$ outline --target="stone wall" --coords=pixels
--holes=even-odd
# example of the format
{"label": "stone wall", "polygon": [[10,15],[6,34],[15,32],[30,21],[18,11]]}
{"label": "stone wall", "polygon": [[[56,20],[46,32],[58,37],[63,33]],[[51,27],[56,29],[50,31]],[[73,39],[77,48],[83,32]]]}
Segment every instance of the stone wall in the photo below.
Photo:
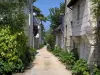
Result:
{"label": "stone wall", "polygon": [[[67,3],[68,4],[70,0],[66,0],[65,18],[64,23],[64,39],[65,49],[69,50],[75,47],[78,48],[78,52],[81,59],[82,58],[88,61],[88,62],[91,66],[95,61],[96,63],[99,54],[96,50],[94,44],[95,44],[95,40],[94,29],[95,28],[97,24],[95,18],[94,20],[93,15],[91,9],[92,9],[91,2],[90,0],[78,0],[76,4],[71,7],[71,9],[67,7]],[[78,7],[79,5],[79,9],[78,11]],[[79,15],[79,18],[77,18],[78,16]],[[79,14],[78,13],[79,11]]]}
{"label": "stone wall", "polygon": [[60,31],[59,33],[56,33],[56,45],[61,46],[59,47],[64,48],[64,40],[63,35]]}
{"label": "stone wall", "polygon": [[70,0],[66,0],[65,14],[64,21],[64,44],[65,48],[64,46],[65,50],[67,50],[65,49],[70,50],[71,46],[71,43],[70,36],[72,36],[71,24],[72,18],[72,14],[71,9],[67,7],[67,5]]}

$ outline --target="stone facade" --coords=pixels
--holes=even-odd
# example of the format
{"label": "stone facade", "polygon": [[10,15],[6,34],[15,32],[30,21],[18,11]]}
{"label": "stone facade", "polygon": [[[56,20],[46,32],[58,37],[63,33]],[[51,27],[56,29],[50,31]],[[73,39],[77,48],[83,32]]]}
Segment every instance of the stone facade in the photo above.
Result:
{"label": "stone facade", "polygon": [[64,48],[64,42],[63,38],[64,40],[63,33],[59,31],[59,34],[57,31],[56,36],[56,45],[62,47],[60,48]]}
{"label": "stone facade", "polygon": [[94,29],[96,26],[97,25],[95,19],[93,19],[92,11],[91,10],[92,6],[91,4],[91,0],[75,0],[77,1],[71,0],[66,0],[65,18],[64,23],[64,39],[65,49],[70,50],[74,48],[77,48],[78,49],[79,57],[84,59],[87,60],[90,65],[91,65],[95,62],[93,61],[97,61],[93,58],[96,58],[93,56],[98,55],[95,52],[95,48],[94,43],[95,45],[94,34]]}
{"label": "stone facade", "polygon": [[34,46],[35,48],[39,48],[42,43],[41,30],[41,20],[40,20],[36,18],[34,18],[34,25],[37,26],[38,32],[36,35],[35,37],[34,35]]}
{"label": "stone facade", "polygon": [[65,0],[66,6],[65,5],[65,10],[64,23],[64,44],[65,48],[64,46],[65,50],[67,50],[65,49],[70,50],[71,47],[72,49],[71,44],[71,38],[70,38],[72,35],[71,25],[72,17],[72,10],[69,8],[67,6],[69,2],[69,0]]}
{"label": "stone facade", "polygon": [[[26,36],[28,37],[28,43],[27,44],[32,47],[35,48],[39,48],[39,47],[41,44],[41,39],[42,41],[41,36],[41,21],[35,17],[34,18],[33,11],[33,0],[28,0],[28,2],[29,2],[27,6],[24,7],[24,13],[27,15],[26,24],[25,28],[24,28]],[[33,26],[34,24],[36,28],[37,27],[38,28],[38,32],[36,36],[34,36],[34,26]]]}
{"label": "stone facade", "polygon": [[64,48],[64,15],[63,14],[59,16],[61,17],[60,21],[61,19],[61,25],[58,26],[55,30],[56,42],[55,40],[56,45],[61,46],[59,47]]}
{"label": "stone facade", "polygon": [[28,45],[32,47],[34,47],[34,42],[33,29],[33,4],[32,6],[33,0],[28,0],[28,2],[29,2],[27,6],[24,7],[24,12],[27,16],[26,23],[26,27],[24,28],[26,36],[28,37]]}

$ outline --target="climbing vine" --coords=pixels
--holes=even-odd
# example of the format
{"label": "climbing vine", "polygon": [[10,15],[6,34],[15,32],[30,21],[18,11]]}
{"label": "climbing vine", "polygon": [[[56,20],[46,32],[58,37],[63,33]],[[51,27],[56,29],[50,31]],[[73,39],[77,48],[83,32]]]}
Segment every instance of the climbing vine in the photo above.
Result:
{"label": "climbing vine", "polygon": [[[93,10],[93,15],[97,22],[97,25],[95,29],[95,34],[96,38],[95,36],[96,44],[95,50],[99,53],[100,51],[98,50],[100,50],[99,46],[100,48],[100,42],[99,44],[100,40],[100,22],[99,24],[100,16],[100,0],[92,0],[92,9],[93,7],[92,12]],[[99,56],[98,56],[94,59],[99,60]],[[96,62],[97,66],[99,62]],[[99,64],[99,66],[100,66],[100,65]]]}

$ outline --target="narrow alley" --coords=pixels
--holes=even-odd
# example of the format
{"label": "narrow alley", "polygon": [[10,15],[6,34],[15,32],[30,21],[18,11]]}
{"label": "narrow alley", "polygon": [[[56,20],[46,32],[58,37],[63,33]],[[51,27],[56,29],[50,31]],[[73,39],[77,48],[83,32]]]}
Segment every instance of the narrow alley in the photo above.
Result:
{"label": "narrow alley", "polygon": [[0,0],[0,75],[100,75],[100,0]]}
{"label": "narrow alley", "polygon": [[28,70],[24,72],[26,73],[15,74],[18,75],[71,75],[71,72],[65,69],[67,68],[63,65],[62,64],[58,59],[58,57],[57,59],[54,55],[47,51],[46,47],[43,48],[37,51],[39,52],[37,53],[35,61],[33,63],[34,67],[33,65],[33,69],[32,67],[31,70]]}

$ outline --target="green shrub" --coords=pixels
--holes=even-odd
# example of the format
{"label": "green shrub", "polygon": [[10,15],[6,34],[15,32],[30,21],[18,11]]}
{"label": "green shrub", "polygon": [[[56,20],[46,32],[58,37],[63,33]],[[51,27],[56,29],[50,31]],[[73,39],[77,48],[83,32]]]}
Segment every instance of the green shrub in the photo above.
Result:
{"label": "green shrub", "polygon": [[67,69],[72,69],[73,66],[76,60],[77,59],[73,56],[75,56],[73,52],[69,52],[65,51],[58,46],[55,46],[54,50],[52,51],[54,55],[59,57],[60,61],[65,64]]}
{"label": "green shrub", "polygon": [[71,70],[76,61],[76,59],[73,54],[74,53],[68,52],[66,56],[66,68],[70,70]]}
{"label": "green shrub", "polygon": [[31,59],[32,62],[35,58],[36,53],[36,49],[35,49],[31,47],[30,49],[31,57],[32,61]]}
{"label": "green shrub", "polygon": [[50,52],[51,50],[51,48],[49,44],[47,44],[47,48]]}
{"label": "green shrub", "polygon": [[12,34],[10,30],[10,29],[9,25],[8,27],[2,26],[4,27],[0,27],[0,74],[8,74],[14,71],[19,71],[17,72],[22,71],[24,65],[21,59],[20,58],[21,53],[19,52],[21,52],[19,48],[19,45],[21,44],[18,44],[17,39],[17,37],[21,35],[21,33]]}
{"label": "green shrub", "polygon": [[82,59],[81,59],[79,60],[75,63],[75,64],[72,69],[72,74],[75,75],[91,75],[89,73],[89,69],[86,61]]}
{"label": "green shrub", "polygon": [[55,56],[59,56],[62,50],[59,46],[56,45],[54,48],[55,49],[51,51],[53,52]]}
{"label": "green shrub", "polygon": [[42,44],[38,47],[41,48],[45,47],[44,46],[44,44]]}
{"label": "green shrub", "polygon": [[71,52],[75,58],[77,60],[75,61],[79,60],[78,50],[79,49],[75,48],[71,50]]}
{"label": "green shrub", "polygon": [[60,60],[61,62],[66,63],[67,55],[66,56],[67,53],[63,51],[62,50],[59,54]]}
{"label": "green shrub", "polygon": [[53,50],[55,45],[55,39],[54,35],[50,34],[47,34],[46,37],[46,43],[49,44],[50,48],[49,46],[50,49],[48,50]]}
{"label": "green shrub", "polygon": [[66,57],[66,68],[70,70],[71,70],[74,65],[75,64],[78,59],[79,61],[79,57],[78,54],[77,49],[73,49],[69,52],[67,52]]}
{"label": "green shrub", "polygon": [[20,32],[12,33],[11,28],[8,26],[4,26],[0,27],[0,75],[11,75],[11,73],[16,72],[22,72],[24,69],[30,62],[32,60],[31,55],[32,51],[31,53],[32,50],[26,45],[27,39],[25,36],[24,32]]}
{"label": "green shrub", "polygon": [[96,66],[98,65],[95,65],[93,71],[91,75],[100,75],[100,69]]}

